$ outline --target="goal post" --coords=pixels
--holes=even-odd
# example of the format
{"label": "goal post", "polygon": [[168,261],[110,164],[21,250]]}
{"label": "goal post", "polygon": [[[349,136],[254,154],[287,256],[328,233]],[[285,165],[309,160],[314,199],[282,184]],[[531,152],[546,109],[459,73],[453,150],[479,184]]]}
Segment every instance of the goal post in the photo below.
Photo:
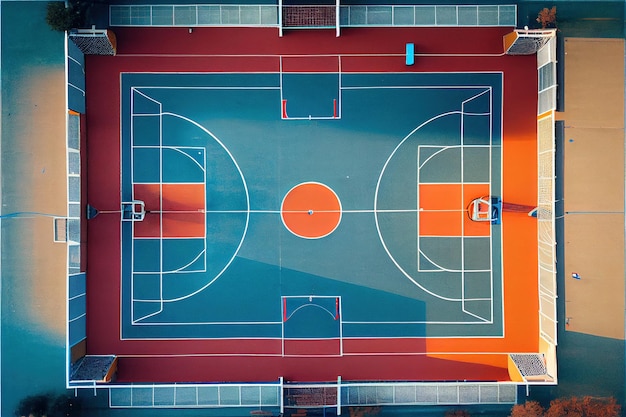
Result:
{"label": "goal post", "polygon": [[69,32],[68,37],[85,55],[115,55],[117,48],[117,42],[115,34],[111,30],[105,29],[97,29],[93,27],[90,29],[79,29]]}
{"label": "goal post", "polygon": [[556,29],[543,29],[539,30],[531,29],[517,29],[503,36],[504,52],[509,55],[531,55],[536,53],[544,47],[550,40],[556,36]]}
{"label": "goal post", "polygon": [[283,0],[279,0],[279,36],[283,36],[284,29],[335,29],[336,37],[340,36],[340,1],[336,0],[332,3],[312,4],[291,4],[287,3]]}

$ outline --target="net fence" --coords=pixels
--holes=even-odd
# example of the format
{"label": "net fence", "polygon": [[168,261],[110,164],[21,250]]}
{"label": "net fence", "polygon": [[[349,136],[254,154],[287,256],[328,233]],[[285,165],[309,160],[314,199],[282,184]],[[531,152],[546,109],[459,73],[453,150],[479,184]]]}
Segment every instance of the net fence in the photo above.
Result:
{"label": "net fence", "polygon": [[557,320],[556,313],[556,248],[554,204],[555,200],[555,177],[554,158],[555,154],[554,139],[554,117],[550,115],[538,120],[538,242],[540,325],[541,336],[551,344],[556,345],[556,324]]}
{"label": "net fence", "polygon": [[545,365],[545,361],[543,355],[537,354],[510,354],[511,358],[517,367],[520,372],[522,376],[526,377],[537,376],[542,376],[548,373]]}
{"label": "net fence", "polygon": [[[322,384],[295,384],[283,385],[282,380],[278,383],[251,384],[141,384],[125,385],[112,383],[106,386],[109,396],[109,408],[187,408],[262,407],[266,410],[274,410],[277,415],[287,409],[308,409],[353,407],[375,407],[389,405],[459,405],[482,404],[513,404],[517,402],[517,383],[507,383],[446,382],[438,383],[400,382],[345,382]],[[71,385],[77,388],[94,388],[94,385]]]}
{"label": "net fence", "polygon": [[279,384],[153,384],[149,385],[109,385],[109,408],[201,408],[224,407],[280,407],[281,389]]}
{"label": "net fence", "polygon": [[449,405],[472,404],[511,404],[517,402],[517,385],[501,383],[472,383],[468,382],[450,383],[420,383],[346,383],[341,390],[341,404],[356,406],[409,405]]}
{"label": "net fence", "polygon": [[101,30],[95,29],[79,29],[69,33],[69,39],[81,50],[83,54],[90,55],[116,55],[116,38],[113,32],[105,29]]}
{"label": "net fence", "polygon": [[[498,26],[515,27],[517,23],[517,5],[411,5],[341,5],[339,13],[340,27],[362,27],[369,26],[392,27],[479,27]],[[280,26],[281,8],[289,8],[297,6],[280,6],[273,4],[195,4],[178,5],[168,4],[114,4],[109,6],[109,26],[254,26],[273,27]],[[327,20],[330,11],[313,10],[322,5],[300,5],[301,8],[308,7],[315,13],[319,13]],[[321,7],[333,9],[333,22],[329,22],[327,26],[335,26],[336,6],[325,5]]]}
{"label": "net fence", "polygon": [[538,109],[537,132],[538,182],[538,270],[540,314],[540,333],[542,338],[553,346],[557,344],[557,319],[556,300],[557,296],[556,281],[556,244],[555,221],[555,153],[554,112],[556,108],[556,41],[554,37],[537,53],[538,79]]}
{"label": "net fence", "polygon": [[283,27],[289,27],[293,28],[298,27],[304,28],[327,27],[335,27],[336,23],[336,6],[283,6],[282,11],[282,21]]}
{"label": "net fence", "polygon": [[507,45],[506,49],[506,53],[510,55],[532,55],[537,53],[548,44],[555,35],[555,30],[515,30],[515,35]]}
{"label": "net fence", "polygon": [[329,386],[305,387],[285,387],[284,392],[284,407],[310,408],[314,408],[330,406],[337,406],[338,402],[336,385]]}

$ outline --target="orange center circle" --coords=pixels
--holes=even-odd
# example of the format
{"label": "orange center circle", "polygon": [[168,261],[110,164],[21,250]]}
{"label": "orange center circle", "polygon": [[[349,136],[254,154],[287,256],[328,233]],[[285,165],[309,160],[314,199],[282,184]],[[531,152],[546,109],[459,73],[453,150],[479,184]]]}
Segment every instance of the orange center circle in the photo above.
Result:
{"label": "orange center circle", "polygon": [[341,204],[336,194],[324,184],[312,182],[306,182],[293,187],[284,197],[281,208],[281,214],[284,225],[290,232],[299,237],[313,239],[325,237],[334,231],[340,223],[341,217]]}

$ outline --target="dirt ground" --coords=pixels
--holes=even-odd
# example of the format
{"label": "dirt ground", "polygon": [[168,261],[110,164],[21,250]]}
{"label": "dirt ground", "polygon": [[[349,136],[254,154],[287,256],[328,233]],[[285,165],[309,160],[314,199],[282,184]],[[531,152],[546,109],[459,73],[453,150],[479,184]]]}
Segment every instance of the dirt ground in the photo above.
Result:
{"label": "dirt ground", "polygon": [[[565,38],[565,111],[556,116],[565,123],[564,150],[564,233],[566,330],[624,340],[624,277],[624,43],[624,39],[601,39]],[[577,273],[580,279],[572,278]]]}

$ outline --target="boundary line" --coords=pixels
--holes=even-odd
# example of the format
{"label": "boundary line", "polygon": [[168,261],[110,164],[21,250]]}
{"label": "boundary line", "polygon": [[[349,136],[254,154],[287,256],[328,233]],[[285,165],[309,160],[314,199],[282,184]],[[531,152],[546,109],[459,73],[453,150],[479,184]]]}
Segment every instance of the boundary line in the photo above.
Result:
{"label": "boundary line", "polygon": [[[356,86],[352,87],[346,87],[340,86],[340,96],[343,89],[363,89],[390,88],[401,89],[424,88],[432,89],[441,88],[460,89],[467,88],[476,89],[481,87],[479,86],[448,86],[444,87],[440,86],[427,86],[423,87],[415,86],[388,86],[360,87]],[[376,206],[377,204],[376,199],[374,203],[374,208],[371,210],[342,210],[342,212],[351,213],[364,213],[393,212],[398,212],[398,210],[377,210]],[[248,214],[248,218],[246,222],[246,231],[248,226],[249,218],[250,213],[280,213],[280,211],[262,210],[257,211],[250,209],[249,200],[249,195],[248,198],[248,209],[239,211],[239,212]],[[183,116],[176,114],[172,113],[163,113],[162,109],[159,115],[161,124],[160,135],[160,147],[162,147],[162,117],[164,114],[168,114],[175,117],[179,117],[197,125],[200,127],[196,122]],[[253,90],[264,89],[277,89],[274,87],[265,87],[261,88],[253,87],[203,87],[203,89],[249,89]],[[423,323],[430,324],[471,324],[466,322],[455,323],[447,322],[439,322],[427,321]],[[153,88],[157,89],[166,88],[170,88],[174,89],[179,87],[161,87],[157,86],[152,87],[146,86],[139,87],[131,87],[131,90],[138,88]],[[479,145],[468,145],[468,147],[488,147],[491,156],[491,146]],[[219,140],[211,133],[207,129],[202,129],[212,137],[219,142]],[[341,76],[342,72],[341,61],[339,61],[340,83],[342,78]],[[413,132],[403,139],[401,143],[405,140],[418,129],[426,123],[415,129]],[[495,72],[478,72],[478,74],[486,73],[492,73],[503,74],[496,70]],[[132,122],[133,124],[133,116],[131,116],[131,129],[130,134],[133,135]],[[492,114],[489,114],[490,120],[490,126],[493,126],[492,120],[493,116]],[[218,323],[205,323],[208,324],[231,324],[226,322],[220,322]],[[492,142],[492,133],[490,128],[489,136],[490,134],[490,142]],[[493,299],[493,284],[492,282],[491,289],[492,294],[491,299]],[[463,72],[461,73],[473,74],[477,74],[476,72]],[[184,89],[192,89],[196,87],[180,87]],[[480,270],[474,271],[473,270],[470,272],[487,272],[486,270],[484,271]],[[162,178],[160,180],[160,189],[163,185]],[[244,230],[241,244],[246,234]],[[419,322],[399,322],[402,323],[421,323]],[[428,121],[429,122],[438,117],[443,115],[439,115]],[[133,162],[133,158],[131,154],[131,169]],[[228,151],[225,146],[220,142],[220,143],[228,153]],[[163,338],[153,339],[156,340],[168,340]],[[188,295],[191,296],[200,291],[200,290]],[[357,324],[360,322],[344,322],[347,323],[352,323]],[[376,192],[376,196],[378,192],[378,185],[377,183]],[[281,98],[282,96],[282,87],[278,86],[281,90]],[[161,165],[162,163],[162,148],[161,150]],[[484,91],[478,95],[483,95],[486,91]],[[376,220],[376,225],[378,229],[378,220]],[[201,323],[187,323],[192,325]],[[242,178],[245,187],[245,180],[242,176]],[[211,281],[212,282],[219,277],[219,274],[216,278]],[[491,270],[492,274],[492,281],[493,279],[493,270]],[[274,324],[273,322],[269,322],[266,324]],[[481,321],[475,324],[483,324]],[[132,340],[144,340],[134,338]],[[131,98],[131,108],[132,106],[132,96]],[[501,148],[501,145],[496,145],[496,146]],[[489,174],[491,178],[491,168]],[[492,317],[493,315],[493,305],[492,307]],[[418,212],[419,208],[414,211]],[[375,322],[366,322],[369,323],[377,323]],[[282,84],[282,76],[280,82]],[[489,162],[491,166],[491,158]],[[217,213],[221,211],[219,211],[213,211]],[[162,242],[161,244],[161,252],[162,250]],[[331,56],[338,56],[336,55],[328,55]],[[143,114],[136,116],[141,116],[145,114]],[[131,175],[133,175],[132,170],[131,171]],[[162,169],[160,175],[162,176]],[[161,222],[161,229],[162,227],[162,220]],[[379,231],[379,238],[380,236],[380,229]],[[162,262],[162,255],[161,257],[161,264]],[[177,341],[181,339],[176,338]],[[341,59],[340,55],[338,59]],[[439,72],[434,74],[440,74]],[[239,169],[238,165],[236,169]],[[162,191],[161,193],[161,199],[162,197]],[[205,212],[211,212],[210,210]],[[161,212],[161,218],[163,213]],[[386,246],[384,250],[387,250]],[[162,285],[161,287],[161,293],[162,291]],[[184,325],[185,323],[179,323]],[[215,340],[214,338],[209,340]],[[309,55],[303,55],[306,56],[311,56]],[[410,210],[404,210],[407,211],[412,211]],[[230,212],[235,212],[233,211],[227,211]],[[174,301],[179,301],[177,300],[171,300]],[[383,323],[388,323],[386,322],[380,322]],[[394,152],[398,149],[396,148]],[[203,290],[206,286],[202,288]],[[461,174],[463,175],[463,171]],[[282,67],[282,60],[281,65]],[[246,190],[247,192],[247,185]],[[133,270],[134,272],[134,265]],[[381,240],[382,243],[382,237]],[[503,311],[504,314],[504,308]]]}

